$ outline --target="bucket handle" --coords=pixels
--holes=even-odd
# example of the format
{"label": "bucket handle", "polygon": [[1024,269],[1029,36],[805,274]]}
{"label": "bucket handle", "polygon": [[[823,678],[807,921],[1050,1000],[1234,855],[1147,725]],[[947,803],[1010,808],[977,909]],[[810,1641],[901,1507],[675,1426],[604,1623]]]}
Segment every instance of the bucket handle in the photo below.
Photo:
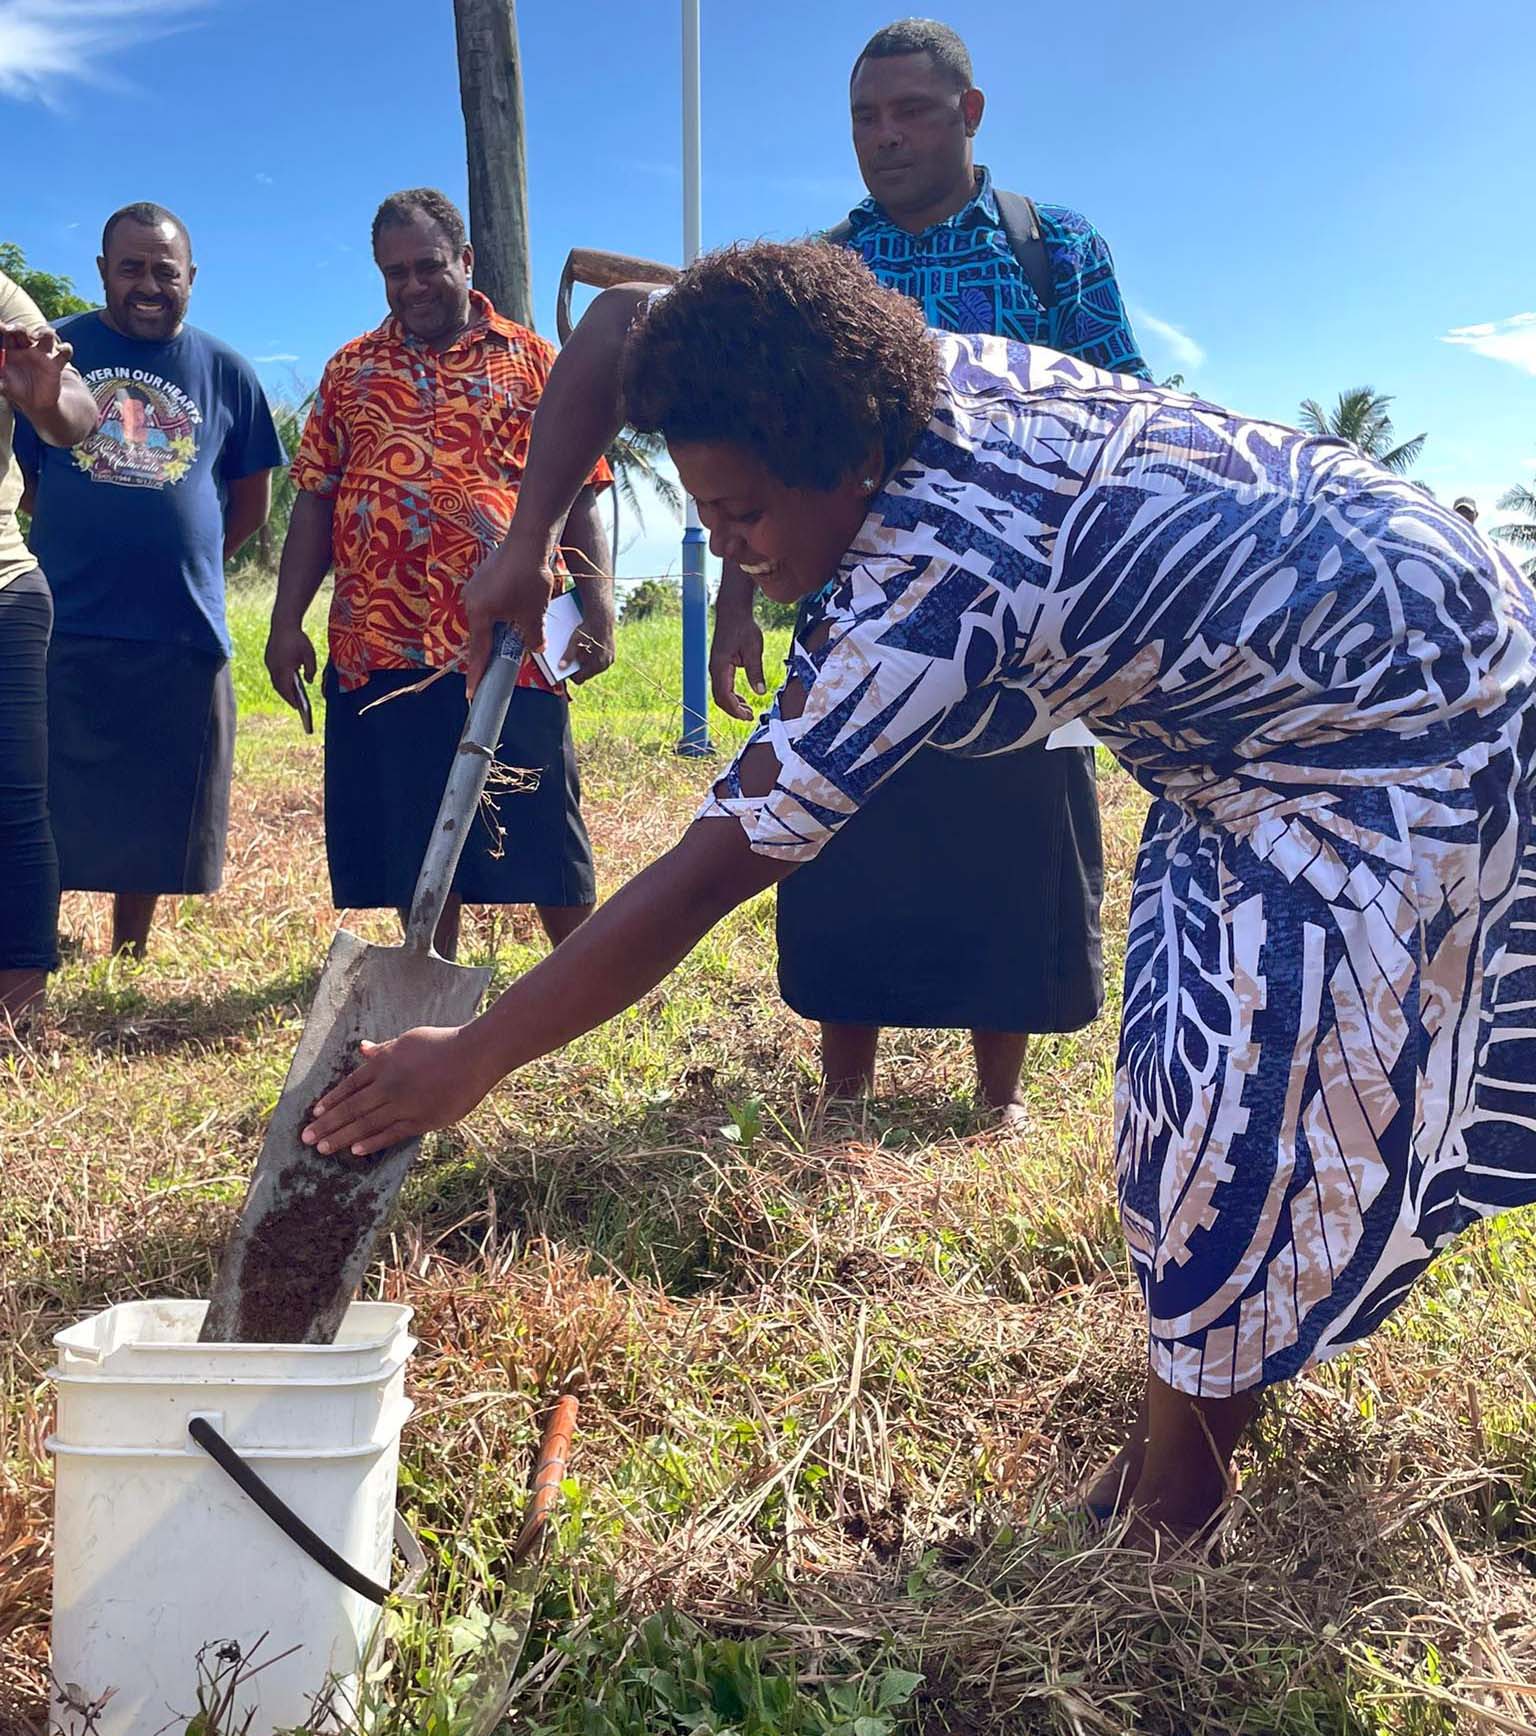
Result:
{"label": "bucket handle", "polygon": [[239,1453],[225,1440],[205,1416],[193,1416],[188,1423],[188,1434],[266,1515],[313,1561],[351,1590],[381,1606],[393,1595],[407,1595],[425,1571],[426,1559],[420,1544],[397,1512],[395,1522],[395,1540],[407,1562],[408,1573],[395,1593],[352,1566],[297,1515]]}

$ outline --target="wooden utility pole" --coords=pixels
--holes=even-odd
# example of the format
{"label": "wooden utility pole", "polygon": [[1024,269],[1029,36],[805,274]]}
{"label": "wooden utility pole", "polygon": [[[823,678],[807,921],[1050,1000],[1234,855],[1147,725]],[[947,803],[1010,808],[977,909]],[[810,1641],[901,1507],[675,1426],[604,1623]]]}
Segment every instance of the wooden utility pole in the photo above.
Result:
{"label": "wooden utility pole", "polygon": [[515,0],[454,0],[458,64],[468,163],[470,236],[475,252],[474,283],[504,316],[533,328],[527,209],[527,185],[522,87]]}

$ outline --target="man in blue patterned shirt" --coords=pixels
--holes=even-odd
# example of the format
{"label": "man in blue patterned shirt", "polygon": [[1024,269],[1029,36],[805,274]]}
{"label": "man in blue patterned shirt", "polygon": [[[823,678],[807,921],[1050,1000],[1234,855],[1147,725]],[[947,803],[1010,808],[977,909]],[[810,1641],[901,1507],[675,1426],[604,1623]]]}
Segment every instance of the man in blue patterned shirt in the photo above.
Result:
{"label": "man in blue patterned shirt", "polygon": [[[1031,204],[1050,288],[1042,299],[1011,244],[990,172],[972,161],[972,141],[984,111],[984,93],[969,86],[969,60],[960,41],[944,26],[914,19],[879,33],[857,62],[851,87],[853,136],[863,178],[871,193],[830,236],[858,251],[882,281],[924,304],[930,326],[957,332],[982,332],[1054,348],[1107,370],[1149,377],[1121,298],[1108,245],[1086,217],[1060,204]],[[929,40],[939,32],[952,39],[965,68],[940,65],[933,51],[890,52],[910,39]]]}
{"label": "man in blue patterned shirt", "polygon": [[[980,1099],[1010,1121],[1021,1118],[1020,1077],[1030,1033],[1072,1030],[1092,1020],[1103,1002],[1099,918],[1103,873],[1092,749],[1066,747],[964,761],[926,748],[886,782],[851,827],[778,889],[779,983],[788,1005],[821,1023],[824,1084],[838,1095],[870,1088],[881,1025],[971,1030]],[[930,20],[908,19],[877,32],[854,63],[850,86],[853,141],[868,196],[827,238],[859,252],[880,280],[921,302],[934,328],[1001,335],[1058,349],[1104,369],[1148,377],[1117,286],[1110,250],[1091,223],[1071,209],[999,193],[972,151],[985,106],[964,44],[952,29]],[[751,715],[734,690],[737,669],[762,693],[762,635],[753,618],[751,580],[728,566],[718,595],[711,668],[715,700],[731,716]]]}

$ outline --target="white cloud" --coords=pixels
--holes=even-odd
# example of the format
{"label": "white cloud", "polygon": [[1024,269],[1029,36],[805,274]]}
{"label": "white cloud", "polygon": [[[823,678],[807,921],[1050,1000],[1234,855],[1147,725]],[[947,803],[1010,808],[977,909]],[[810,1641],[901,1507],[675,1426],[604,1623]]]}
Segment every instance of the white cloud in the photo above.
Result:
{"label": "white cloud", "polygon": [[273,177],[265,172],[257,172],[254,176],[255,181],[264,185],[270,185],[274,184]]}
{"label": "white cloud", "polygon": [[1456,328],[1444,335],[1441,341],[1465,347],[1490,359],[1507,363],[1536,376],[1536,312],[1525,312],[1503,320],[1487,322]]}
{"label": "white cloud", "polygon": [[1197,369],[1205,363],[1206,353],[1201,345],[1182,329],[1142,308],[1132,308],[1134,326],[1138,333],[1149,332],[1155,337],[1178,369]]}
{"label": "white cloud", "polygon": [[251,359],[259,364],[293,363],[300,359],[298,355],[294,353],[280,352],[256,356]]}
{"label": "white cloud", "polygon": [[58,86],[71,80],[104,86],[113,83],[107,63],[119,48],[139,44],[183,27],[182,15],[201,6],[205,0],[0,0],[0,97],[53,104]]}

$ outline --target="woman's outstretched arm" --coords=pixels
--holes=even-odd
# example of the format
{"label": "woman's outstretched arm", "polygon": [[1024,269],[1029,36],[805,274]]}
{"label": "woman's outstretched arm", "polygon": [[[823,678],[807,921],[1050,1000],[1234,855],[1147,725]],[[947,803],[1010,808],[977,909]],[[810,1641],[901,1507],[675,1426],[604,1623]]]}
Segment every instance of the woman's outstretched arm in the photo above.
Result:
{"label": "woman's outstretched arm", "polygon": [[693,822],[678,844],[632,879],[535,968],[517,981],[480,1017],[459,1029],[420,1029],[380,1045],[365,1044],[363,1064],[318,1102],[303,1138],[324,1152],[364,1156],[429,1130],[445,1127],[462,1117],[507,1073],[565,1044],[634,1004],[660,982],[711,928],[736,906],[785,876],[795,864],[753,853],[743,828],[731,819],[709,819]]}

